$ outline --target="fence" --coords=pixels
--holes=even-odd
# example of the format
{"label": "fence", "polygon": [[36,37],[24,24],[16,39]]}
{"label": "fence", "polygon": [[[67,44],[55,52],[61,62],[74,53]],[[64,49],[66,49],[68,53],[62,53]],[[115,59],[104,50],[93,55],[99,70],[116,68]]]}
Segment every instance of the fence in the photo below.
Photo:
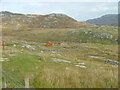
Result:
{"label": "fence", "polygon": [[14,75],[9,75],[6,71],[2,71],[2,87],[5,88],[29,88],[29,78],[27,77],[23,80],[25,81],[20,81],[14,77],[17,77]]}

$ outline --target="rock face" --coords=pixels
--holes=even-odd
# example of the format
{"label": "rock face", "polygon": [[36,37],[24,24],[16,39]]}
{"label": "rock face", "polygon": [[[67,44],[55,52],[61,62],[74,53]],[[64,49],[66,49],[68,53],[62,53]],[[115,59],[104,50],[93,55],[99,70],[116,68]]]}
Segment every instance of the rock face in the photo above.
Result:
{"label": "rock face", "polygon": [[104,60],[105,62],[106,63],[114,65],[120,65],[120,63],[118,61],[108,60]]}
{"label": "rock face", "polygon": [[39,15],[27,14],[23,14],[13,13],[5,11],[1,11],[3,12],[0,12],[0,18],[2,18],[2,23],[0,24],[5,25],[13,25],[13,26],[17,28],[15,29],[20,29],[22,27],[37,28],[78,28],[78,27],[90,25],[91,24],[82,23],[78,22],[72,18],[64,14],[56,13],[54,13],[46,15]]}
{"label": "rock face", "polygon": [[105,15],[103,16],[98,18],[92,19],[87,20],[86,23],[94,24],[99,25],[107,25],[118,26],[118,14],[107,14],[109,15]]}
{"label": "rock face", "polygon": [[35,47],[27,44],[20,46],[22,48],[27,48],[31,50],[36,50]]}

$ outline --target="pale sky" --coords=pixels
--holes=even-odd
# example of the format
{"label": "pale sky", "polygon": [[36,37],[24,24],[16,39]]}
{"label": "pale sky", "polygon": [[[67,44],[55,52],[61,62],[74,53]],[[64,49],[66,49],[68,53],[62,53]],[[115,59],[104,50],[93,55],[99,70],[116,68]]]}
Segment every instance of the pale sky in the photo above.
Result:
{"label": "pale sky", "polygon": [[79,1],[81,0],[67,0],[65,1],[67,2],[63,2],[66,0],[63,1],[64,0],[45,0],[43,1],[45,2],[41,2],[44,0],[30,0],[31,1],[25,0],[27,1],[23,0],[18,0],[20,1],[14,0],[3,0],[0,2],[1,6],[0,11],[8,11],[16,13],[31,14],[38,14],[43,15],[53,13],[62,13],[67,15],[77,20],[78,21],[83,21],[89,19],[96,18],[106,14],[117,14],[118,12],[118,0],[101,0],[100,2],[96,2],[99,0],[84,0],[84,3],[83,0]]}

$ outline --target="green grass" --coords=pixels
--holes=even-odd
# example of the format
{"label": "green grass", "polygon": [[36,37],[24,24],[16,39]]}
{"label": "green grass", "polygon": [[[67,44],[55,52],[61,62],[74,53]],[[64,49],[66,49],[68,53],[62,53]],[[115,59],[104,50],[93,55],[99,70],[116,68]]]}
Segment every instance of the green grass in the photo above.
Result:
{"label": "green grass", "polygon": [[[80,44],[72,43],[68,46],[72,47],[75,46],[81,46],[80,51],[59,52],[54,53],[50,52],[45,52],[41,53],[41,57],[37,57],[36,54],[41,52],[40,51],[38,48],[36,51],[28,50],[30,49],[24,49],[22,54],[21,52],[21,48],[18,48],[19,46],[16,48],[11,45],[6,46],[7,51],[5,53],[6,57],[10,59],[11,60],[7,62],[3,62],[3,70],[7,72],[8,75],[13,77],[14,75],[15,80],[19,80],[23,85],[24,87],[24,79],[26,76],[30,78],[30,87],[33,88],[114,88],[118,87],[118,67],[107,64],[106,64],[102,61],[98,59],[92,59],[87,56],[99,56],[104,57],[107,59],[117,60],[117,45],[108,45],[84,43]],[[67,60],[71,61],[72,63],[59,62],[55,62],[51,59],[54,58],[55,58]],[[83,62],[85,63],[87,68],[84,68],[76,67],[74,63],[81,63]],[[12,57],[9,55],[12,48],[12,54],[13,54],[17,55]],[[11,85],[9,88],[16,87],[17,87],[17,83],[16,82],[16,86]],[[61,54],[61,56],[56,56],[56,54]],[[38,44],[38,46],[43,46],[42,44]],[[54,48],[54,46],[52,47],[47,47],[48,49],[50,48]],[[109,55],[106,55],[106,53],[109,53]],[[12,84],[12,80],[10,83]],[[106,51],[104,52],[101,51]]]}
{"label": "green grass", "polygon": [[[74,29],[75,28],[63,29],[58,29],[52,28],[52,29],[30,28],[24,28],[15,31],[13,27],[11,26],[10,26],[3,29],[3,39],[6,40],[5,47],[5,52],[3,52],[3,57],[6,57],[10,59],[10,61],[2,63],[4,73],[2,74],[6,74],[8,75],[7,80],[8,88],[19,88],[23,87],[24,89],[24,81],[25,77],[29,77],[30,79],[30,88],[117,88],[118,86],[118,66],[114,66],[109,64],[105,64],[104,60],[110,59],[111,60],[118,61],[118,47],[117,43],[118,35],[117,27],[107,26],[91,26],[78,28]],[[58,43],[59,41],[63,41],[69,45],[65,46],[54,45],[51,47],[45,47],[45,43],[49,41],[53,41],[51,42]],[[41,52],[43,50],[38,46],[40,46],[48,50],[61,49],[79,49],[79,51],[54,52],[49,51],[45,51]],[[23,40],[26,41],[30,41],[26,43],[28,44],[36,47],[36,51],[25,48],[22,49],[20,46],[26,44]],[[53,58],[67,60],[73,62],[71,63],[59,62],[55,62],[54,63]],[[87,68],[83,68],[77,67],[76,68],[75,63],[85,63],[85,64]],[[99,58],[97,59],[93,58],[89,58],[89,56],[93,56],[104,57],[104,59]],[[7,42],[8,41],[16,41],[19,43],[17,43]],[[41,53],[41,56],[39,57],[35,54],[40,53]],[[21,82],[22,86],[19,85],[17,81]],[[102,40],[99,35],[103,35],[103,36]],[[13,47],[13,43],[14,44],[18,45],[15,47]],[[9,79],[11,77],[15,78],[14,79],[14,80]],[[16,55],[14,56],[10,56],[11,54]],[[108,39],[106,35],[110,36]],[[111,34],[113,38],[110,38]],[[13,84],[13,80],[15,83],[16,84]],[[75,32],[76,33],[71,33],[71,32]],[[38,43],[33,43],[33,42],[37,42]],[[95,36],[97,37],[92,37]]]}

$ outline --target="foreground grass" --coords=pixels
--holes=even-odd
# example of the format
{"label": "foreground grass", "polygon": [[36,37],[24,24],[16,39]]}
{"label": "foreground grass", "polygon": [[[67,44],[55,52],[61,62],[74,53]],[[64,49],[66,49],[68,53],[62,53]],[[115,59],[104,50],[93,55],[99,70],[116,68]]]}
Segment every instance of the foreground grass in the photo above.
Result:
{"label": "foreground grass", "polygon": [[[36,51],[33,51],[25,48],[21,54],[21,48],[17,47],[14,47],[11,45],[6,46],[6,52],[4,53],[5,57],[9,58],[11,60],[7,62],[3,62],[3,70],[8,73],[7,74],[15,79],[15,81],[19,80],[23,85],[23,89],[24,87],[24,81],[25,77],[29,77],[30,79],[30,87],[33,88],[117,88],[118,86],[118,67],[107,64],[106,64],[99,59],[90,58],[87,56],[94,56],[105,57],[105,59],[108,59],[117,60],[117,45],[104,45],[100,44],[82,43],[83,44],[70,43],[68,48],[72,48],[74,46],[80,46],[80,51],[57,52],[47,52],[43,51],[40,57],[36,56],[36,54],[41,52],[41,49],[37,49]],[[9,77],[6,79],[10,82],[8,82],[8,86],[9,88],[18,87],[22,87],[20,86],[16,84],[13,85],[12,81],[9,81]],[[54,63],[53,58],[66,60],[71,61],[71,63],[59,62],[55,62]],[[76,68],[75,63],[84,63],[87,68],[83,68],[77,67]],[[47,49],[53,49],[57,47],[58,46],[55,46],[51,47],[47,47]],[[39,44],[35,46],[44,46],[41,44]],[[15,54],[15,56],[10,56],[11,54]],[[62,50],[65,47],[61,47]]]}

